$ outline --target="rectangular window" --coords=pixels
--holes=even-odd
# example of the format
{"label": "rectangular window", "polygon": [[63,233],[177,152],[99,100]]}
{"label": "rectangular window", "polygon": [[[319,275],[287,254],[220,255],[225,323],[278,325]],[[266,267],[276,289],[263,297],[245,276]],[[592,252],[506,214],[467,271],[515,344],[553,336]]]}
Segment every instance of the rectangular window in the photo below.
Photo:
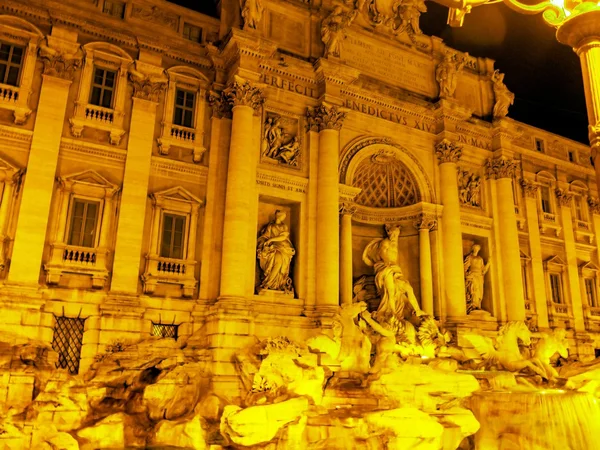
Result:
{"label": "rectangular window", "polygon": [[179,259],[183,259],[183,253],[184,237],[186,220],[185,216],[164,213],[163,217],[162,238],[161,243],[160,256],[166,258]]}
{"label": "rectangular window", "polygon": [[173,122],[176,125],[191,128],[194,126],[194,115],[195,97],[195,93],[178,89],[176,91],[175,106]]}
{"label": "rectangular window", "polygon": [[577,220],[580,221],[586,221],[585,216],[583,208],[583,201],[581,196],[574,196],[574,200],[575,214]]}
{"label": "rectangular window", "polygon": [[52,345],[53,350],[58,353],[58,360],[56,364],[57,368],[67,369],[72,374],[77,374],[79,369],[80,360],[83,337],[85,319],[61,317],[55,317],[56,323],[53,336]]}
{"label": "rectangular window", "polygon": [[117,18],[122,19],[124,18],[125,7],[125,3],[117,0],[105,0],[103,7],[103,13],[104,13]]}
{"label": "rectangular window", "polygon": [[10,44],[4,43],[0,43],[0,83],[13,86],[18,86],[19,84],[21,67],[23,62],[24,48]]}
{"label": "rectangular window", "polygon": [[535,147],[536,151],[541,152],[543,153],[545,150],[545,144],[543,140],[538,138],[535,138]]}
{"label": "rectangular window", "polygon": [[117,73],[114,71],[103,69],[96,67],[94,71],[94,75],[92,83],[92,88],[89,102],[94,105],[106,108],[112,108],[114,90],[115,90],[116,79]]}
{"label": "rectangular window", "polygon": [[529,299],[529,290],[527,272],[527,268],[526,264],[522,264],[522,275],[523,289],[524,295],[526,300]]}
{"label": "rectangular window", "polygon": [[540,193],[541,191],[541,197],[542,211],[545,213],[552,213],[551,203],[550,198],[550,188],[547,186],[541,186]]}
{"label": "rectangular window", "polygon": [[152,333],[151,331],[152,336],[163,338],[172,338],[177,340],[178,336],[178,325],[166,324],[158,324],[153,322],[152,325]]}
{"label": "rectangular window", "polygon": [[97,202],[75,199],[72,205],[70,230],[69,233],[68,245],[84,247],[95,247],[96,228],[100,204]]}
{"label": "rectangular window", "polygon": [[596,284],[594,278],[586,278],[584,279],[587,301],[589,306],[594,307],[598,307],[597,299]]}
{"label": "rectangular window", "polygon": [[552,273],[549,275],[550,279],[550,285],[551,289],[552,301],[559,304],[563,303],[562,292],[562,288],[560,274]]}
{"label": "rectangular window", "polygon": [[199,27],[191,25],[187,23],[184,23],[183,34],[184,38],[194,42],[200,43],[202,39],[202,29]]}
{"label": "rectangular window", "polygon": [[568,153],[568,158],[570,162],[575,162],[575,156],[573,151],[569,150]]}

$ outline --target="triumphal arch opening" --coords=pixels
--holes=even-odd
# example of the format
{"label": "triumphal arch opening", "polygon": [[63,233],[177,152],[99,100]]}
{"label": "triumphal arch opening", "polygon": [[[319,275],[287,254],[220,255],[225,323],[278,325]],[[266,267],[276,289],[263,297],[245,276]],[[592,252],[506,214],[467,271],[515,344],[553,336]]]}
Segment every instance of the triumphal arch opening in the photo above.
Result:
{"label": "triumphal arch opening", "polygon": [[0,449],[192,448],[197,449],[594,449],[599,431],[600,334],[599,267],[600,204],[589,147],[512,119],[510,82],[492,60],[463,53],[422,32],[418,21],[428,10],[423,0],[220,0],[216,19],[163,0],[4,0],[0,12]]}

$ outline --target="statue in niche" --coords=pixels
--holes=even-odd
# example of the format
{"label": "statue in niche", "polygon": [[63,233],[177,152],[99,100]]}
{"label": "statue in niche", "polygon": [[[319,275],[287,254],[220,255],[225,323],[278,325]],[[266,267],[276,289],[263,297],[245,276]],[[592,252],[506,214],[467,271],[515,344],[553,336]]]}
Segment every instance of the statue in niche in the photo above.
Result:
{"label": "statue in niche", "polygon": [[509,106],[513,104],[515,96],[514,93],[510,92],[503,82],[505,75],[499,72],[499,70],[495,70],[491,78],[495,100],[493,111],[493,116],[495,119],[505,117],[508,113]]}
{"label": "statue in niche", "polygon": [[368,244],[363,253],[363,260],[369,267],[374,267],[376,287],[381,300],[374,318],[381,323],[386,323],[393,317],[403,321],[405,304],[408,302],[418,317],[425,314],[420,308],[412,287],[404,278],[402,270],[398,263],[398,239],[400,232],[400,226],[385,225],[385,230],[388,237],[375,239]]}
{"label": "statue in niche", "polygon": [[321,37],[322,41],[325,46],[324,57],[332,56],[339,57],[340,55],[341,41],[345,38],[344,29],[351,25],[351,24],[358,14],[358,10],[354,10],[350,12],[344,12],[341,6],[336,6],[330,15],[323,20],[321,27]]}
{"label": "statue in niche", "polygon": [[257,29],[259,21],[260,23],[264,11],[264,7],[262,4],[262,0],[240,0],[240,5],[242,9],[241,13],[244,23],[244,29]]}
{"label": "statue in niche", "polygon": [[490,266],[490,262],[485,263],[483,258],[479,254],[481,246],[477,244],[472,246],[471,252],[464,258],[465,283],[467,304],[467,314],[469,314],[473,311],[482,309],[481,304],[483,299],[484,287],[484,276],[488,271]]}
{"label": "statue in niche", "polygon": [[275,213],[275,218],[264,227],[261,231],[257,243],[257,255],[262,272],[261,289],[277,291],[282,291],[287,294],[293,294],[293,282],[289,275],[291,260],[295,254],[295,250],[291,241],[288,226],[283,222],[286,218],[286,213],[277,209]]}
{"label": "statue in niche", "polygon": [[459,170],[458,176],[459,196],[461,203],[467,205],[475,207],[481,207],[481,177],[474,174],[471,174],[467,171]]}
{"label": "statue in niche", "polygon": [[297,134],[293,136],[286,132],[286,127],[291,130],[290,122],[293,121],[297,126],[297,121],[291,120],[287,120],[285,128],[282,122],[282,117],[276,114],[270,113],[265,121],[261,153],[263,157],[292,167],[298,167],[299,165],[301,146],[299,138]]}
{"label": "statue in niche", "polygon": [[437,67],[435,75],[440,89],[439,98],[453,98],[456,90],[458,78],[458,74],[463,68],[467,62],[468,54],[459,59],[457,53],[446,52],[442,61]]}

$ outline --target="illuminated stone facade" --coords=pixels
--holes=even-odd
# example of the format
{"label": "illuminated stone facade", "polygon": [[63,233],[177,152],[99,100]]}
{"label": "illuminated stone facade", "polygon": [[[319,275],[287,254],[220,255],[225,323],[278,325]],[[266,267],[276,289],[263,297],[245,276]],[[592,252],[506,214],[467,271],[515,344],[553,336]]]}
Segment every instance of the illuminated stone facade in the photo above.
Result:
{"label": "illuminated stone facade", "polygon": [[[400,16],[373,32],[374,17],[363,10],[298,0],[247,0],[242,15],[238,0],[221,0],[221,21],[161,1],[9,0],[0,3],[1,74],[0,85],[0,277],[0,314],[3,331],[45,341],[64,353],[57,340],[58,328],[82,323],[81,344],[70,357],[83,373],[107,346],[171,332],[181,339],[194,335],[211,366],[211,386],[215,392],[237,392],[240,388],[231,355],[259,338],[283,335],[302,341],[329,324],[338,307],[373,289],[374,269],[364,262],[363,251],[372,239],[385,236],[384,225],[400,225],[397,260],[423,311],[457,333],[474,329],[495,332],[505,322],[526,320],[536,329],[566,328],[571,354],[590,358],[600,346],[599,250],[600,204],[588,147],[504,117],[513,98],[491,60],[458,53],[418,30],[418,19]],[[477,244],[486,269],[465,277],[465,258]]]}

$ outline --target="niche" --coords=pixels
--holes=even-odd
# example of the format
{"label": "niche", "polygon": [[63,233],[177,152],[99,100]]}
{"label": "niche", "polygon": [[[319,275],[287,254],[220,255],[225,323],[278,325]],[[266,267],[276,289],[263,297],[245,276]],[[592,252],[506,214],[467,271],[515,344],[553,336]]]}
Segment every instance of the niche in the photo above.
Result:
{"label": "niche", "polygon": [[[297,298],[298,286],[300,281],[298,261],[300,250],[299,246],[300,209],[299,204],[288,200],[261,196],[259,203],[258,219],[256,231],[255,260],[255,292],[260,295],[266,295],[276,297],[284,297]],[[277,236],[286,229],[289,233],[289,241],[284,240],[277,240]],[[286,282],[285,269],[289,263],[288,277]]]}
{"label": "niche", "polygon": [[[471,253],[474,245],[481,246],[477,256],[481,256],[486,264],[490,261],[490,252],[487,238],[465,234],[463,237],[463,262],[467,256]],[[491,291],[492,289],[491,264],[489,269],[484,276],[483,291],[483,298],[481,304],[481,309],[493,315],[494,315],[494,309]]]}

